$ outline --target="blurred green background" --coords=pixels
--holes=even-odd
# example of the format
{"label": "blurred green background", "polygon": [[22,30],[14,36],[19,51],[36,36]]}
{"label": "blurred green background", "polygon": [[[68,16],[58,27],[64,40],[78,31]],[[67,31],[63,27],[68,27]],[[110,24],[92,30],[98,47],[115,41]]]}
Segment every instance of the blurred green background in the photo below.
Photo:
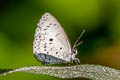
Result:
{"label": "blurred green background", "polygon": [[[9,69],[17,68],[25,66],[41,65],[41,63],[36,60],[33,55],[32,50],[33,39],[35,29],[38,22],[42,14],[46,13],[44,12],[49,12],[55,16],[64,28],[72,44],[74,44],[75,41],[78,37],[84,28],[85,29],[87,30],[81,39],[85,42],[77,48],[79,53],[77,56],[80,60],[82,65],[83,64],[98,64],[115,68],[120,69],[120,0],[0,0],[0,68],[3,69]],[[10,74],[6,76],[0,77],[0,80],[17,80],[21,79],[26,80],[55,80],[55,79],[59,80],[58,78],[42,75],[37,75],[22,73],[13,73],[15,74]]]}

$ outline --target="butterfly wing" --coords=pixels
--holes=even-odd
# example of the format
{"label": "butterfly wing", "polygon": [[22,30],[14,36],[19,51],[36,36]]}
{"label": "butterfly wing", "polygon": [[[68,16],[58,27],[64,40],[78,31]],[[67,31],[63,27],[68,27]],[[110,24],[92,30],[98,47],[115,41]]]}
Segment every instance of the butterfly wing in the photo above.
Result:
{"label": "butterfly wing", "polygon": [[[55,57],[56,58],[58,58],[65,61],[70,61],[71,51],[71,46],[66,34],[61,26],[57,20],[49,13],[45,13],[42,17],[37,25],[37,27],[35,33],[33,45],[33,52],[35,55],[40,54],[38,55],[42,54],[40,55],[44,54]],[[45,60],[40,60],[40,57],[37,57],[38,60],[43,61]],[[45,56],[44,57],[45,59]]]}

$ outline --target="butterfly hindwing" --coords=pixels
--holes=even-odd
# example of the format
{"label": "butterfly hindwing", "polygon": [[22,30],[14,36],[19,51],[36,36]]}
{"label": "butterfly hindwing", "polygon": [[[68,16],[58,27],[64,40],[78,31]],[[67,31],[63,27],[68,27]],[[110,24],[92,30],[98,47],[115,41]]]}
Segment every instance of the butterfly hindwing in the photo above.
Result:
{"label": "butterfly hindwing", "polygon": [[[66,34],[61,26],[55,18],[49,13],[45,13],[42,17],[37,25],[37,27],[35,33],[33,47],[33,52],[38,60],[42,61],[43,62],[48,62],[55,63],[65,61],[70,61],[71,49],[70,43],[68,39]],[[53,59],[55,60],[47,60],[49,59]],[[49,55],[49,58],[48,57]]]}

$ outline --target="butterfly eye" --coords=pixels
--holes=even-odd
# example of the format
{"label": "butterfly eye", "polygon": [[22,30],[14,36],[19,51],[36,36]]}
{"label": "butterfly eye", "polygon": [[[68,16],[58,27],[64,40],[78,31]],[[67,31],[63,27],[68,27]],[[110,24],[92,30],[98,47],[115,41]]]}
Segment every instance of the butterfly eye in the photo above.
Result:
{"label": "butterfly eye", "polygon": [[77,54],[77,49],[72,49],[72,53],[74,54]]}

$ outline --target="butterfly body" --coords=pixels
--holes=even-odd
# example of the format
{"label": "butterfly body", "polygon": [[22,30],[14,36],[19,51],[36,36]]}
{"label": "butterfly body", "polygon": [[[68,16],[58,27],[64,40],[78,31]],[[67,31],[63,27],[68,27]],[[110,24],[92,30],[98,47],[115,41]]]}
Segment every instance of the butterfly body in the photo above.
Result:
{"label": "butterfly body", "polygon": [[69,61],[74,60],[76,59],[75,57],[77,53],[77,50],[73,49],[75,50],[72,50],[69,40],[67,37],[66,32],[65,34],[64,30],[55,18],[49,13],[45,13],[40,20],[37,25],[37,26],[34,37],[33,48],[33,52],[35,56],[37,59],[45,64],[57,64],[63,62],[71,62]]}

